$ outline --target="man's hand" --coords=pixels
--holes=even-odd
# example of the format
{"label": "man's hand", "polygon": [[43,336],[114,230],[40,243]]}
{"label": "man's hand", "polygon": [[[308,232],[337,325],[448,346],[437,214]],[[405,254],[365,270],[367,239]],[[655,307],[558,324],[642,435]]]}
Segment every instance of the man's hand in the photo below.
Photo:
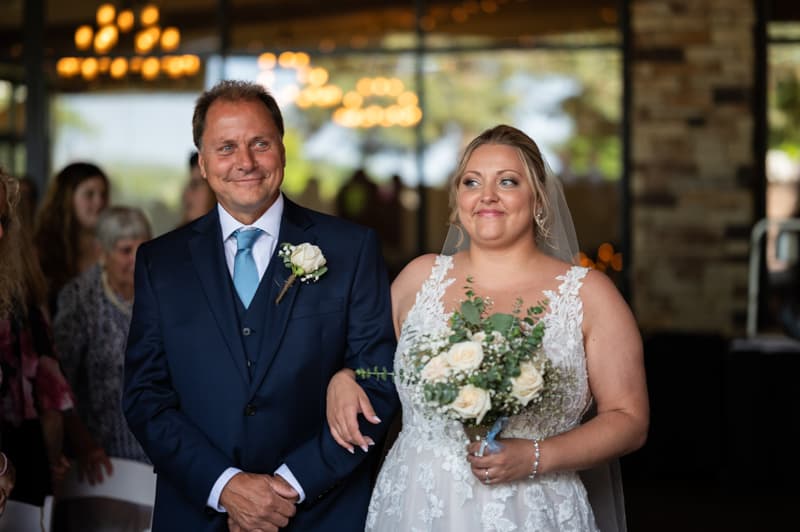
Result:
{"label": "man's hand", "polygon": [[298,495],[283,478],[242,472],[233,476],[224,487],[220,495],[220,505],[225,508],[229,515],[229,523],[231,530],[260,530],[264,532],[272,532],[286,526],[296,511],[294,503],[297,499]]}

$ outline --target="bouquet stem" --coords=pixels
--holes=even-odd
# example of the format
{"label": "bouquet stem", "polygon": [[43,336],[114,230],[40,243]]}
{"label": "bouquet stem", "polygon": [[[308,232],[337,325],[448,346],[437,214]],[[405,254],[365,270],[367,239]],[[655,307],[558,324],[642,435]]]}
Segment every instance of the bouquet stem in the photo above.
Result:
{"label": "bouquet stem", "polygon": [[470,441],[483,441],[478,455],[483,456],[484,452],[492,453],[499,452],[502,447],[495,439],[506,426],[509,420],[505,415],[496,420],[492,426],[482,425],[475,425],[469,426],[465,424],[463,428]]}

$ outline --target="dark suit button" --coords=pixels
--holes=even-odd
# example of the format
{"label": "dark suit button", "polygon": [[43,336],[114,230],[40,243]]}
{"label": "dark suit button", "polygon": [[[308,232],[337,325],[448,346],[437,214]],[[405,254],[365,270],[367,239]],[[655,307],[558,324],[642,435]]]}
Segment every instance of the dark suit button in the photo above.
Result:
{"label": "dark suit button", "polygon": [[248,404],[245,408],[245,415],[247,416],[251,416],[255,415],[256,411],[256,407],[252,404]]}
{"label": "dark suit button", "polygon": [[246,364],[248,368],[252,367],[253,363],[252,360],[248,359],[246,362]]}
{"label": "dark suit button", "polygon": [[244,327],[242,330],[242,334],[245,336],[249,336],[252,332],[252,330],[248,327]]}

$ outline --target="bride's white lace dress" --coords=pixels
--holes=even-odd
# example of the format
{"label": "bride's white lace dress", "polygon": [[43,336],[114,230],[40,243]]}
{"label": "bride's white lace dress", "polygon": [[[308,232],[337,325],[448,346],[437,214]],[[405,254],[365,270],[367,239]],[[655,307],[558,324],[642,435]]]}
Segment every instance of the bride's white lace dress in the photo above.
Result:
{"label": "bride's white lace dress", "polygon": [[[414,532],[421,531],[570,531],[581,532],[598,530],[584,487],[576,472],[566,472],[540,475],[536,479],[486,486],[473,476],[466,458],[467,439],[460,423],[435,414],[410,400],[410,391],[397,383],[403,410],[403,428],[382,467],[371,499],[366,530]],[[588,385],[582,334],[582,305],[578,292],[587,269],[573,267],[557,279],[563,282],[556,292],[547,291],[544,295],[549,302],[543,346],[553,363],[567,372],[572,378],[565,379],[564,402],[558,415],[539,417],[523,414],[512,417],[501,437],[544,438],[567,431],[577,425],[591,401]],[[448,323],[443,302],[444,291],[454,280],[446,277],[452,266],[452,256],[438,256],[430,276],[423,285],[403,325],[395,359],[395,374],[404,370],[405,356],[420,334],[444,330]]]}

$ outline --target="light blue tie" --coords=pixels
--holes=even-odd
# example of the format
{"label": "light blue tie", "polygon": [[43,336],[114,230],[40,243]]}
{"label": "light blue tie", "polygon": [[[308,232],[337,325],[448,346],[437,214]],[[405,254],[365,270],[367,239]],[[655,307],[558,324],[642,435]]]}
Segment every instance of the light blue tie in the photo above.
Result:
{"label": "light blue tie", "polygon": [[237,251],[234,261],[234,265],[233,282],[238,295],[245,308],[249,307],[249,305],[257,289],[259,282],[259,277],[257,269],[252,253],[252,247],[258,237],[262,232],[260,229],[250,229],[244,230],[240,229],[233,233],[237,241]]}

